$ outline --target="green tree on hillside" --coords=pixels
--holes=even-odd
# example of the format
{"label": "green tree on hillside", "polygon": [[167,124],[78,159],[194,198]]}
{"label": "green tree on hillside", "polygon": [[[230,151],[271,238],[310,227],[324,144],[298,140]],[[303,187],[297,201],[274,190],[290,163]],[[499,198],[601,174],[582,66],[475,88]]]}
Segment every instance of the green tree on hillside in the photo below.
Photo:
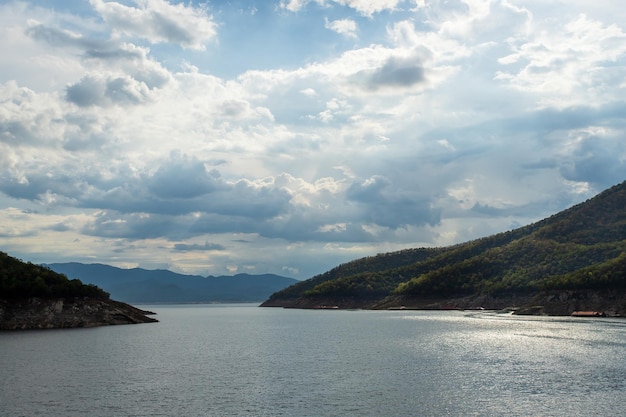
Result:
{"label": "green tree on hillside", "polygon": [[0,251],[0,299],[21,299],[34,297],[47,298],[64,298],[85,297],[101,299],[108,299],[110,294],[92,284],[86,285],[77,279],[68,279],[65,275],[59,274],[44,266],[23,262]]}

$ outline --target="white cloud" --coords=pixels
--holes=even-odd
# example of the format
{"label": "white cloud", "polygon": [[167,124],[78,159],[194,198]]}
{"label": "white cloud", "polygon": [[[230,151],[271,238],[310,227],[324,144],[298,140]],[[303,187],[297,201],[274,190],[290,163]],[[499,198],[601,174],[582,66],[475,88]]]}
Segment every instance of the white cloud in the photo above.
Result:
{"label": "white cloud", "polygon": [[310,0],[281,0],[280,5],[280,7],[287,10],[292,12],[296,12],[303,8],[304,6],[310,2]]}
{"label": "white cloud", "polygon": [[307,88],[299,91],[306,96],[311,97],[317,96],[318,95],[316,91],[312,88]]}
{"label": "white cloud", "polygon": [[402,0],[281,0],[280,7],[293,12],[297,12],[306,7],[309,3],[314,2],[322,6],[328,6],[332,3],[351,8],[358,12],[361,15],[366,16],[371,18],[375,13],[379,13],[385,11],[391,11],[395,9]]}
{"label": "white cloud", "polygon": [[[498,62],[505,67],[496,73],[496,79],[504,81],[519,89],[528,90],[542,95],[540,101],[542,105],[555,105],[562,107],[592,102],[604,102],[616,99],[621,95],[620,89],[605,87],[609,85],[615,86],[622,78],[621,68],[626,62],[626,33],[616,25],[604,26],[601,22],[590,20],[586,15],[580,15],[574,21],[564,22],[560,26],[544,27],[523,38],[511,41],[514,53],[500,58]],[[507,66],[514,68],[508,71]]]}
{"label": "white cloud", "polygon": [[326,17],[325,24],[326,28],[333,31],[345,36],[352,38],[356,38],[357,25],[355,21],[351,19],[344,19],[329,21]]}
{"label": "white cloud", "polygon": [[353,8],[361,14],[367,16],[371,17],[374,13],[378,13],[387,10],[392,10],[397,7],[401,0],[332,0],[338,4],[347,6]]}
{"label": "white cloud", "polygon": [[114,1],[90,0],[92,5],[102,17],[117,33],[144,38],[153,43],[167,42],[178,44],[185,48],[204,49],[206,42],[212,40],[216,35],[216,26],[212,19],[203,8],[195,8],[191,6],[186,6],[182,3],[173,5],[165,0],[136,0],[137,7],[128,6]]}

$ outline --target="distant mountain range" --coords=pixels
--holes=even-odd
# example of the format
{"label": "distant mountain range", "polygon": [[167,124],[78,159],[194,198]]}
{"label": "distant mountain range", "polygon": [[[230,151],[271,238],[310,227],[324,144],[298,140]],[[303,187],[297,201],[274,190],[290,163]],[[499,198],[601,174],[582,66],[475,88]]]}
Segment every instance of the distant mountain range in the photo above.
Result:
{"label": "distant mountain range", "polygon": [[261,302],[273,293],[298,282],[292,278],[271,274],[256,275],[244,274],[239,274],[232,276],[212,276],[204,277],[196,275],[185,275],[166,270],[149,270],[138,268],[124,269],[102,264],[86,264],[71,262],[73,263],[55,263],[45,265],[54,271],[65,275],[71,279],[79,279],[86,284],[93,284],[110,293],[111,298],[128,303],[198,303],[221,302]]}
{"label": "distant mountain range", "polygon": [[499,308],[510,306],[525,306],[526,310],[540,313],[564,315],[580,309],[606,310],[616,315],[626,315],[626,181],[584,202],[541,221],[510,231],[448,247],[410,249],[363,258],[336,267],[324,273],[273,294],[263,305],[305,308],[327,307],[350,308]]}

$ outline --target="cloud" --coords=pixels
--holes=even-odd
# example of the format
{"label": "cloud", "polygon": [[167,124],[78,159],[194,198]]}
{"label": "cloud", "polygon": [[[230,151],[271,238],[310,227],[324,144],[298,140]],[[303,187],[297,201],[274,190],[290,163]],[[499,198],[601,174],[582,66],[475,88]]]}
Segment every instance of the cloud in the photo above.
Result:
{"label": "cloud", "polygon": [[10,81],[4,84],[0,84],[0,103],[2,103],[2,112],[0,112],[0,142],[15,146],[29,146],[36,145],[46,147],[52,146],[66,130],[63,121],[63,107],[52,94],[38,94],[29,88],[19,86],[15,81]]}
{"label": "cloud", "polygon": [[174,245],[174,250],[179,251],[187,252],[196,251],[222,251],[226,248],[222,245],[214,243],[205,242],[204,244],[189,244],[179,243]]}
{"label": "cloud", "polygon": [[312,0],[281,0],[280,3],[280,7],[287,10],[292,12],[296,12],[302,9],[305,5],[311,1]]}
{"label": "cloud", "polygon": [[380,176],[376,176],[359,182],[355,182],[347,189],[346,194],[349,199],[363,202],[374,201],[380,198],[383,190],[388,187],[391,183],[387,178]]}
{"label": "cloud", "polygon": [[[46,43],[56,48],[75,50],[76,56],[92,73],[83,77],[81,82],[72,84],[70,88],[75,87],[78,100],[77,104],[84,100],[96,99],[92,97],[81,97],[82,95],[93,96],[94,90],[103,90],[102,95],[108,91],[109,98],[115,99],[116,94],[133,102],[144,93],[136,90],[161,88],[171,79],[171,75],[158,63],[148,56],[148,50],[131,44],[121,43],[110,40],[94,39],[70,32],[47,27],[37,22],[32,22],[26,33],[35,40]],[[109,84],[99,86],[95,84]],[[102,100],[93,100],[97,102]]]}
{"label": "cloud", "polygon": [[66,99],[70,102],[82,107],[100,105],[98,106],[117,104],[122,105],[139,104],[150,100],[150,91],[148,87],[145,83],[135,80],[128,76],[122,77],[101,77],[94,75],[88,75],[75,84],[67,87],[66,94]]}
{"label": "cloud", "polygon": [[[92,189],[79,200],[78,204],[86,208],[102,208],[123,213],[147,213],[168,216],[181,216],[193,213],[206,213],[233,218],[247,218],[257,221],[262,221],[279,215],[286,210],[290,199],[288,193],[270,186],[257,186],[244,179],[233,183],[221,182],[218,172],[214,171],[199,179],[180,177],[178,184],[182,188],[178,191],[171,187],[176,184],[175,177],[162,184],[151,177],[145,179],[141,177],[130,183],[123,184],[107,189]],[[183,185],[188,179],[192,184]]]}
{"label": "cloud", "polygon": [[397,7],[401,0],[332,0],[338,4],[346,6],[353,8],[361,14],[367,16],[371,17],[375,13],[377,13],[388,10],[392,10]]}
{"label": "cloud", "polygon": [[293,12],[298,12],[305,8],[310,3],[314,2],[321,6],[327,6],[331,3],[333,3],[353,9],[361,15],[366,16],[371,18],[375,13],[379,13],[385,11],[393,11],[402,0],[331,0],[327,2],[326,0],[281,0],[280,5],[281,8]]}
{"label": "cloud", "polygon": [[357,25],[355,21],[351,19],[344,19],[329,21],[326,17],[325,22],[325,27],[330,30],[342,35],[346,36],[350,38],[356,38]]}
{"label": "cloud", "polygon": [[196,8],[182,4],[171,4],[164,0],[145,0],[136,2],[138,7],[131,7],[114,1],[90,0],[91,4],[108,24],[118,33],[143,38],[153,43],[169,42],[178,44],[185,48],[200,49],[205,49],[205,43],[213,39],[216,35],[216,26],[212,19],[203,8]]}
{"label": "cloud", "polygon": [[62,30],[54,28],[50,28],[34,20],[30,20],[26,33],[34,39],[39,41],[43,41],[52,46],[59,47],[70,47],[91,50],[106,50],[110,44],[108,41],[93,41],[81,35],[68,30]]}
{"label": "cloud", "polygon": [[544,105],[569,106],[586,102],[593,96],[593,100],[602,100],[597,89],[600,88],[605,100],[616,99],[615,90],[605,89],[603,85],[614,85],[621,76],[619,69],[626,59],[626,34],[623,29],[615,25],[606,26],[601,22],[591,19],[585,15],[579,15],[576,19],[536,30],[526,36],[510,40],[511,54],[501,57],[498,62],[503,65],[502,69],[496,72],[495,79],[508,83],[515,88],[545,94],[545,98],[540,101]]}
{"label": "cloud", "polygon": [[425,82],[425,78],[424,69],[419,61],[414,59],[405,59],[392,57],[385,62],[383,66],[373,71],[362,73],[357,76],[364,76],[367,88],[374,90],[386,87],[408,87]]}
{"label": "cloud", "polygon": [[564,178],[570,181],[591,183],[596,186],[606,184],[615,184],[623,181],[626,170],[626,146],[622,137],[602,128],[584,129],[572,133],[570,138],[571,154],[560,161],[560,171]]}
{"label": "cloud", "polygon": [[104,238],[111,238],[115,239],[120,238],[133,240],[154,239],[164,237],[168,237],[175,239],[184,237],[184,233],[180,233],[177,226],[181,223],[180,219],[173,219],[169,216],[163,215],[144,213],[121,214],[107,211],[101,211],[94,214],[94,219],[85,225],[80,231],[82,234]]}
{"label": "cloud", "polygon": [[435,225],[440,221],[440,212],[430,208],[431,202],[428,196],[393,189],[392,182],[387,178],[380,176],[375,176],[363,181],[354,182],[346,191],[346,197],[350,200],[357,202],[364,206],[362,217],[365,223],[372,223],[379,226],[395,229],[413,225],[421,226],[426,224]]}
{"label": "cloud", "polygon": [[148,190],[159,198],[170,199],[189,199],[205,195],[220,190],[224,190],[228,187],[220,177],[220,173],[216,170],[208,171],[205,164],[194,158],[190,158],[186,156],[173,155],[172,159],[165,164],[160,166],[157,170],[148,180]]}

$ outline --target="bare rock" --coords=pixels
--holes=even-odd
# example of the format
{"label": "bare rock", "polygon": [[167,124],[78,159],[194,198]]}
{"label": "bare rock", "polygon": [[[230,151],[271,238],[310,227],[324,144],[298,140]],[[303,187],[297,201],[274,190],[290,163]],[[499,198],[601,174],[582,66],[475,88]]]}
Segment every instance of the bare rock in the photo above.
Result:
{"label": "bare rock", "polygon": [[132,324],[156,322],[159,320],[147,316],[152,313],[144,311],[124,303],[111,300],[84,298],[54,299],[31,298],[22,300],[0,300],[0,330],[40,329],[90,327],[124,324]]}

